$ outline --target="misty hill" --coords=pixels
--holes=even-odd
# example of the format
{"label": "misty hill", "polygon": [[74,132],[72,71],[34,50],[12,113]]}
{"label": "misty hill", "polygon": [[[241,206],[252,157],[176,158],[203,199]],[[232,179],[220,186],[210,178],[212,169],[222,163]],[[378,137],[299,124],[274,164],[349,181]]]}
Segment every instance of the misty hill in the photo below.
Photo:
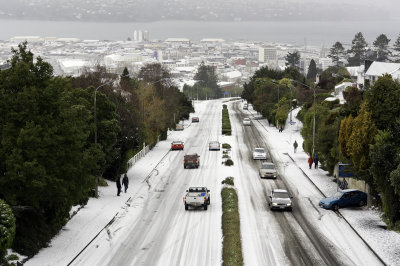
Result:
{"label": "misty hill", "polygon": [[0,19],[22,19],[45,20],[69,20],[118,22],[168,20],[192,20],[237,21],[266,20],[369,20],[388,18],[388,12],[365,2],[357,5],[356,2],[347,2],[318,1],[312,2],[304,0],[272,0],[268,1],[254,0],[245,1],[231,0],[204,0],[200,1],[180,0],[170,0],[166,1],[158,0],[84,0],[16,0],[12,1],[6,0],[0,0]]}

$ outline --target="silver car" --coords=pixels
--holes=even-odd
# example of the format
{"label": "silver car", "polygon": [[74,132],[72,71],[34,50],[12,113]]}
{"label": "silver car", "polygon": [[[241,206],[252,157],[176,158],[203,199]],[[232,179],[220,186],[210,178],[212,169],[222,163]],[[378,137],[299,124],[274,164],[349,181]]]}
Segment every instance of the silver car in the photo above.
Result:
{"label": "silver car", "polygon": [[281,189],[273,189],[270,196],[269,195],[269,200],[268,204],[271,210],[287,210],[292,211],[292,199],[293,197],[289,194],[287,190]]}
{"label": "silver car", "polygon": [[252,125],[251,124],[251,122],[250,118],[244,118],[243,121],[243,125],[248,126]]}
{"label": "silver car", "polygon": [[210,152],[212,150],[218,150],[219,152],[220,148],[220,143],[217,141],[210,141],[209,144],[209,148]]}
{"label": "silver car", "polygon": [[267,159],[267,155],[265,149],[263,148],[255,148],[253,152],[253,159],[256,160],[258,159],[265,160]]}
{"label": "silver car", "polygon": [[272,162],[263,162],[259,171],[260,177],[263,178],[272,178],[276,179],[277,177],[277,172],[275,166]]}

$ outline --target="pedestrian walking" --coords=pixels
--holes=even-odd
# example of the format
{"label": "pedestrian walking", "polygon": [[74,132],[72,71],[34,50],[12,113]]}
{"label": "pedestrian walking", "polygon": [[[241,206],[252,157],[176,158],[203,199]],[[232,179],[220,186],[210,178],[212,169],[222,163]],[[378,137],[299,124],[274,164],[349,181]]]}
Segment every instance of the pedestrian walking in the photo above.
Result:
{"label": "pedestrian walking", "polygon": [[129,182],[129,180],[126,173],[125,173],[123,178],[122,180],[123,186],[124,184],[124,190],[126,194],[128,188]]}
{"label": "pedestrian walking", "polygon": [[294,153],[296,153],[296,152],[298,145],[297,141],[295,140],[293,144],[294,149]]}
{"label": "pedestrian walking", "polygon": [[319,159],[317,155],[317,154],[315,154],[314,159],[315,170],[316,168],[317,170],[318,166]]}
{"label": "pedestrian walking", "polygon": [[120,196],[121,190],[121,186],[120,177],[118,177],[116,181],[117,191],[117,196]]}
{"label": "pedestrian walking", "polygon": [[309,169],[313,168],[312,167],[313,161],[313,159],[310,154],[310,157],[308,159]]}

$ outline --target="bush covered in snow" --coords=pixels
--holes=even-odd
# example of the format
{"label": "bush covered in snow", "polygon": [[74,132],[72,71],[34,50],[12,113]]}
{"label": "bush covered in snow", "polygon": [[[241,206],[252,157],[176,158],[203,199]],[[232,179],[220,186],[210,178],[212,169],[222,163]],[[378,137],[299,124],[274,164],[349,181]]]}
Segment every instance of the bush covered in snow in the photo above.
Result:
{"label": "bush covered in snow", "polygon": [[15,234],[16,227],[15,222],[15,218],[13,213],[12,210],[9,205],[5,203],[1,198],[0,200],[0,264],[3,262],[5,254],[6,254],[6,250],[11,247]]}

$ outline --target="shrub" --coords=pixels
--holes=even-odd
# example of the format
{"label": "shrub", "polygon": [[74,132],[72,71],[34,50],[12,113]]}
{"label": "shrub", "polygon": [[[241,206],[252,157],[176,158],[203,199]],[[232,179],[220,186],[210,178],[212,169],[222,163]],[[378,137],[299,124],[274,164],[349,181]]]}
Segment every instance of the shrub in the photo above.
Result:
{"label": "shrub", "polygon": [[223,104],[223,109],[227,109],[227,105],[225,104]]}
{"label": "shrub", "polygon": [[234,186],[234,178],[232,177],[227,177],[220,183],[225,184],[227,184],[233,186]]}
{"label": "shrub", "polygon": [[230,149],[231,148],[230,144],[226,143],[223,143],[222,146],[223,149]]}
{"label": "shrub", "polygon": [[234,164],[232,160],[231,159],[227,159],[224,164],[227,166],[232,166]]}
{"label": "shrub", "polygon": [[241,243],[240,222],[240,218],[238,208],[238,198],[235,189],[226,187],[221,190],[222,206],[222,221],[223,243],[223,248],[222,253],[223,261],[222,266],[230,265],[243,265],[243,260]]}

